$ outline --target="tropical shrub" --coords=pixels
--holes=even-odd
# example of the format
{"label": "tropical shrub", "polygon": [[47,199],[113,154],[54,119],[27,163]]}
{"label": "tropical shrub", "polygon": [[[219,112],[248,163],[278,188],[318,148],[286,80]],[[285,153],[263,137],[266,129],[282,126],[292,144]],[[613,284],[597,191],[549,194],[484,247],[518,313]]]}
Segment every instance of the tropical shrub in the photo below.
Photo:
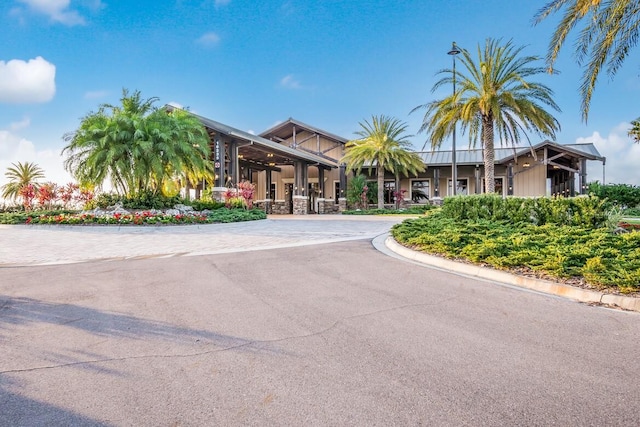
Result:
{"label": "tropical shrub", "polygon": [[444,199],[442,210],[444,216],[458,220],[475,220],[506,221],[514,223],[528,223],[538,225],[552,224],[581,226],[591,228],[607,227],[608,215],[605,201],[595,196],[568,198],[557,197],[527,198],[509,197],[505,198],[492,194],[476,195],[449,197]]}
{"label": "tropical shrub", "polygon": [[603,185],[598,182],[589,183],[588,190],[589,194],[596,196],[602,199],[606,199],[610,204],[618,206],[622,208],[635,208],[640,206],[640,186],[636,186],[625,184],[611,184]]}
{"label": "tropical shrub", "polygon": [[579,279],[596,288],[617,287],[621,292],[640,291],[640,232],[614,234],[603,228],[595,229],[591,227],[548,223],[540,226],[531,224],[481,219],[456,219],[446,216],[444,210],[420,218],[407,220],[392,227],[392,236],[401,243],[419,250],[452,258],[460,258],[502,269],[529,270],[532,274],[562,279]]}
{"label": "tropical shrub", "polygon": [[348,205],[353,207],[356,209],[368,209],[369,204],[377,204],[377,183],[373,181],[367,181],[366,177],[362,174],[359,174],[350,179],[347,188],[346,197]]}
{"label": "tropical shrub", "polygon": [[199,199],[201,200],[195,200],[185,201],[184,205],[185,204],[192,206],[195,211],[213,210],[225,207],[225,203],[212,200],[205,200]]}

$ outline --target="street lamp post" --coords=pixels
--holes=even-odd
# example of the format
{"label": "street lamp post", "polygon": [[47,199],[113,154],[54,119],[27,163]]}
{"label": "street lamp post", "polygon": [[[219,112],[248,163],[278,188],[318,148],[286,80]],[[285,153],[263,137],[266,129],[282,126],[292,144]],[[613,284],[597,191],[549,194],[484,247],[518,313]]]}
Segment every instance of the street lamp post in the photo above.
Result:
{"label": "street lamp post", "polygon": [[[457,193],[457,174],[456,151],[456,125],[454,121],[454,126],[452,136],[452,194],[455,196]],[[452,49],[448,53],[448,55],[451,55],[453,60],[453,97],[455,102],[456,88],[456,56],[461,52],[454,41],[452,44]]]}

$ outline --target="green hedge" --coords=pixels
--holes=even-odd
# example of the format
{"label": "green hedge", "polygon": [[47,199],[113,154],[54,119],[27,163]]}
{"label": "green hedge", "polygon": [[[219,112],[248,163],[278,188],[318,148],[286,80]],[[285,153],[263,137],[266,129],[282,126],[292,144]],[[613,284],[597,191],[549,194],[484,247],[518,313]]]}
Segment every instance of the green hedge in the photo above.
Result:
{"label": "green hedge", "polygon": [[499,269],[510,269],[525,268],[554,277],[565,279],[575,277],[581,278],[594,287],[617,287],[621,292],[640,291],[640,231],[616,235],[603,228],[596,229],[588,227],[548,223],[541,226],[531,224],[481,219],[462,219],[446,217],[444,210],[428,216],[405,221],[392,227],[392,234],[397,241],[418,250],[450,257],[467,259],[473,262],[487,264]]}
{"label": "green hedge", "polygon": [[622,208],[631,208],[640,207],[640,186],[636,186],[625,184],[611,184],[603,185],[597,182],[590,183],[588,188],[589,194],[596,196],[602,199],[607,199],[608,202],[613,205]]}
{"label": "green hedge", "polygon": [[433,206],[429,205],[422,205],[420,206],[412,206],[405,209],[378,209],[356,210],[348,210],[341,213],[347,215],[420,215],[434,208]]}
{"label": "green hedge", "polygon": [[514,223],[528,223],[536,225],[543,225],[547,224],[581,226],[591,228],[600,228],[608,226],[608,214],[604,200],[593,196],[584,196],[572,198],[552,198],[548,197],[534,198],[502,197],[498,195],[470,195],[464,196],[449,197],[444,199],[442,210],[444,216],[458,220],[473,220],[508,221]]}

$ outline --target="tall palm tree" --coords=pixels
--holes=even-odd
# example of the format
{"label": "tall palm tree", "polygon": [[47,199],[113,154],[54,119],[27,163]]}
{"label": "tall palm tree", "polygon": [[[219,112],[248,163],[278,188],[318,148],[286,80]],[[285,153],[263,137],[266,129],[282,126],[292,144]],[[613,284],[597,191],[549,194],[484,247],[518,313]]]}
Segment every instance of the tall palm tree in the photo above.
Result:
{"label": "tall palm tree", "polygon": [[[501,144],[518,145],[523,135],[528,138],[526,131],[555,138],[555,131],[560,129],[559,122],[543,107],[548,106],[559,112],[559,108],[552,98],[553,91],[545,85],[529,81],[529,77],[545,73],[545,68],[531,65],[540,58],[533,56],[519,56],[523,47],[515,48],[511,41],[501,46],[500,40],[488,39],[483,49],[478,45],[476,61],[468,51],[461,48],[461,60],[464,70],[456,69],[455,78],[459,88],[455,94],[417,107],[412,112],[422,109],[426,110],[419,132],[427,132],[425,146],[430,142],[432,149],[439,148],[446,137],[450,136],[459,122],[463,133],[468,132],[470,145],[476,146],[479,139],[483,149],[486,193],[495,192],[495,153],[494,140],[496,132]],[[452,84],[454,77],[453,70],[445,69],[437,73],[445,76],[433,85],[433,92],[442,86]]]}
{"label": "tall palm tree", "polygon": [[378,208],[384,209],[384,180],[385,170],[391,171],[394,175],[403,174],[408,177],[409,173],[416,174],[426,169],[424,163],[418,154],[411,151],[412,147],[408,139],[411,135],[406,135],[407,124],[403,123],[397,119],[382,115],[380,116],[372,116],[371,122],[366,120],[358,124],[363,128],[355,133],[361,138],[349,141],[345,146],[345,154],[341,160],[347,167],[347,173],[353,170],[360,172],[364,166],[368,166],[370,172],[375,165],[377,172],[377,186]]}
{"label": "tall palm tree", "polygon": [[9,181],[8,183],[2,186],[2,197],[6,199],[15,201],[20,195],[21,190],[29,185],[32,185],[37,188],[38,184],[37,180],[45,177],[44,172],[36,163],[30,162],[17,162],[8,167],[5,176]]}
{"label": "tall palm tree", "polygon": [[536,24],[560,10],[565,10],[562,19],[558,24],[551,39],[546,59],[550,71],[551,70],[568,35],[579,23],[583,24],[574,47],[579,66],[585,66],[580,86],[582,117],[586,123],[588,116],[590,103],[599,73],[605,67],[608,75],[613,77],[627,57],[629,52],[638,42],[640,23],[640,0],[551,0],[533,17]]}
{"label": "tall palm tree", "polygon": [[166,111],[157,109],[152,105],[158,98],[142,99],[139,90],[130,95],[127,90],[123,90],[120,106],[102,104],[97,113],[91,112],[81,120],[80,127],[74,132],[66,134],[64,138],[69,143],[62,152],[68,154],[64,166],[83,184],[91,184],[101,186],[108,178],[116,191],[121,194],[131,194],[143,191],[157,192],[162,190],[164,184],[181,176],[187,176],[192,182],[214,176],[210,159],[210,140],[204,127],[193,115],[183,110]]}

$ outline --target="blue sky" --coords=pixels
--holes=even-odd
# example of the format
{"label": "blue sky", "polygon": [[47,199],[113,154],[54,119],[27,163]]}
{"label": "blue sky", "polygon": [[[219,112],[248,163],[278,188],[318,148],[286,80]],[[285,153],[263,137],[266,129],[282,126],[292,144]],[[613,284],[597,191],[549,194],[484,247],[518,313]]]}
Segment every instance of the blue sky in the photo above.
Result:
{"label": "blue sky", "polygon": [[[0,173],[0,186],[4,183],[4,170],[13,161],[35,161],[44,168],[48,179],[62,183],[69,180],[62,167],[63,134],[77,128],[80,118],[103,103],[117,103],[123,88],[141,91],[144,97],[160,97],[159,105],[172,102],[210,118],[257,134],[289,116],[347,138],[353,137],[359,122],[376,114],[391,115],[409,123],[409,133],[416,134],[422,119],[420,113],[408,114],[414,107],[440,97],[451,89],[430,93],[438,71],[451,66],[451,57],[446,54],[453,42],[472,51],[488,37],[510,39],[517,45],[525,45],[524,54],[544,56],[556,18],[534,27],[531,18],[546,0],[487,0],[483,1],[387,0],[175,0],[130,2],[110,0],[3,0],[0,10]],[[560,143],[593,142],[607,159],[607,181],[640,184],[640,147],[626,136],[629,122],[639,116],[640,68],[633,54],[612,82],[603,74],[595,92],[588,125],[581,121],[578,82],[581,75],[569,43],[558,61],[559,76],[542,75],[538,80],[550,86],[563,112],[556,115],[562,127],[555,140]],[[590,179],[602,179],[602,167],[592,164]],[[424,134],[413,137],[415,148],[421,148],[425,140]],[[467,146],[466,136],[459,136],[458,147]],[[532,142],[539,142],[539,137],[531,135]]]}

